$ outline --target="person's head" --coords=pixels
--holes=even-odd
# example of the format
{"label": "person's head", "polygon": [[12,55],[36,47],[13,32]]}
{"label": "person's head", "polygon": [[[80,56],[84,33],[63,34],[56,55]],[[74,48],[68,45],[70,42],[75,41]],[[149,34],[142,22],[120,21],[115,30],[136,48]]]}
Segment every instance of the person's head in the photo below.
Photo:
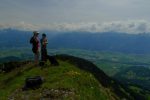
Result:
{"label": "person's head", "polygon": [[43,38],[47,36],[46,35],[44,32],[42,35]]}
{"label": "person's head", "polygon": [[37,31],[33,31],[33,35],[36,36],[40,35],[39,34],[39,32]]}

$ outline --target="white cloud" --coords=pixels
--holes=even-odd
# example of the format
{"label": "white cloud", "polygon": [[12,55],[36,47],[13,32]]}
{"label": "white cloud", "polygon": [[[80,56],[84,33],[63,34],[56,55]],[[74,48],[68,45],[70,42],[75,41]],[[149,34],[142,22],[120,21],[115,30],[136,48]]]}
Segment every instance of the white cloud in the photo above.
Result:
{"label": "white cloud", "polygon": [[117,32],[137,34],[138,33],[149,33],[150,31],[150,22],[143,20],[129,20],[127,21],[116,21],[100,23],[92,22],[84,23],[86,22],[74,23],[61,23],[57,24],[59,23],[47,24],[38,24],[38,25],[26,23],[23,21],[19,23],[15,24],[0,24],[0,29],[9,28],[17,29],[22,30],[27,30],[31,31],[36,30],[47,30],[60,31],[64,31],[62,32],[67,31],[65,32],[70,31],[76,31],[93,32],[111,32],[109,31]]}

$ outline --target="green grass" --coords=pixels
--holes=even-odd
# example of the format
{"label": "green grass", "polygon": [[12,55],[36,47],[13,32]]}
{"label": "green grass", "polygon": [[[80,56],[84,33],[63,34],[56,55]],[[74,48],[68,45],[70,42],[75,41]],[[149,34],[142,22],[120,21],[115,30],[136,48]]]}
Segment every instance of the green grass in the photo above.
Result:
{"label": "green grass", "polygon": [[[89,88],[91,85],[87,88],[85,85],[85,88],[78,87],[81,83],[85,84],[84,81],[87,81],[89,84],[98,84],[98,82],[90,83],[92,78],[88,78],[90,73],[85,72],[78,69],[73,65],[69,64],[66,62],[61,62],[60,60],[61,65],[60,66],[56,68],[52,66],[47,67],[47,66],[42,70],[32,64],[29,64],[22,68],[7,74],[0,74],[0,99],[1,100],[1,97],[5,97],[11,94],[16,88],[20,89],[23,86],[25,78],[31,76],[40,75],[44,77],[45,78],[45,82],[44,83],[41,90],[36,90],[37,92],[42,91],[42,89],[49,88],[56,88],[56,89],[61,87],[64,88],[68,88],[72,90],[72,89],[77,91],[75,97],[79,98],[81,99],[83,95],[83,99],[86,98],[90,98],[85,96],[87,96],[88,95],[84,95],[88,89],[93,93],[91,93],[87,94],[89,95],[91,94],[95,96],[100,94],[100,93],[106,97],[108,97],[106,95],[110,92],[106,93],[105,94],[104,89],[100,88],[99,92],[94,92],[99,90],[96,90],[92,91],[93,87],[92,88],[92,89]],[[76,49],[49,49],[48,51],[50,55],[57,54],[67,54],[87,59],[87,60],[91,61],[95,64],[101,69],[108,75],[112,77],[113,77],[118,73],[131,67],[144,64],[143,66],[145,66],[150,69],[150,55],[144,55],[124,54],[119,53],[103,52],[91,51]],[[16,49],[4,50],[6,49],[0,51],[0,58],[6,57],[9,56],[16,56],[20,58],[27,59],[32,58],[32,53],[30,48],[20,48]],[[73,75],[69,76],[68,76],[64,73],[71,72],[72,72],[72,70],[76,72],[78,71],[83,75],[78,75],[78,74],[74,76]],[[135,80],[140,80],[147,79],[148,82],[148,78],[141,78],[141,76],[136,76]],[[131,76],[131,73],[127,74]],[[76,87],[77,88],[72,88],[72,87]],[[143,69],[141,66],[141,70]],[[88,74],[86,77],[86,73]],[[85,80],[86,78],[89,80]],[[121,78],[117,79],[120,80]],[[145,83],[147,83],[146,82],[142,82]],[[79,91],[83,90],[82,91],[82,92]],[[1,92],[1,91],[3,91],[5,92]],[[82,96],[79,95],[82,94]],[[1,95],[3,95],[5,96],[1,96]]]}
{"label": "green grass", "polygon": [[[87,72],[83,71],[72,65],[66,62],[64,62],[58,61],[60,62],[60,66],[55,67],[50,65],[48,62],[47,65],[46,64],[42,70],[39,66],[35,66],[31,63],[26,65],[11,72],[6,74],[2,73],[0,75],[0,100],[7,100],[9,96],[10,97],[14,97],[15,99],[16,100],[22,100],[23,98],[28,97],[29,100],[33,100],[38,99],[43,96],[43,91],[47,89],[56,89],[72,91],[73,93],[68,95],[67,97],[62,97],[64,96],[60,95],[54,93],[53,96],[55,97],[69,100],[73,98],[75,99],[86,100],[92,100],[90,99],[97,100],[111,100],[109,99],[114,97],[109,96],[106,89],[99,84],[99,82],[95,79],[93,75]],[[28,77],[36,76],[39,75],[43,77],[44,78],[44,82],[40,88],[35,90],[22,91],[21,89],[24,85],[25,78]]]}

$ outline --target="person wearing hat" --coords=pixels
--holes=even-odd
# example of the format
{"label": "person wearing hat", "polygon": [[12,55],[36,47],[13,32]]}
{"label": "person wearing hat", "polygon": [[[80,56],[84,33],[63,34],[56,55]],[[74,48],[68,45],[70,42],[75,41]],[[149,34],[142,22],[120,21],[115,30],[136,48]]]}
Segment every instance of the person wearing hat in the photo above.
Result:
{"label": "person wearing hat", "polygon": [[39,50],[40,46],[39,37],[38,39],[39,32],[37,31],[33,31],[33,35],[30,40],[30,42],[32,45],[32,51],[34,54],[34,58],[35,64],[38,64],[39,62]]}
{"label": "person wearing hat", "polygon": [[44,32],[42,35],[42,39],[40,40],[41,44],[41,61],[46,61],[47,59],[47,46],[48,42],[46,36],[46,34]]}

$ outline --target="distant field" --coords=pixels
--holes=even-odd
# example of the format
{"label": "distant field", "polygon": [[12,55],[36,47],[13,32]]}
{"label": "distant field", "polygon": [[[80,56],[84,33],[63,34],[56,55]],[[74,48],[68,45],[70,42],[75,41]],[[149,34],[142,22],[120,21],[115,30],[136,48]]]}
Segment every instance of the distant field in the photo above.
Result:
{"label": "distant field", "polygon": [[[87,50],[73,49],[48,49],[48,54],[50,55],[63,54],[67,54],[79,57],[84,58],[88,60],[93,62],[95,64],[110,76],[112,76],[121,70],[125,69],[131,66],[141,66],[146,67],[150,69],[150,55],[140,55],[124,54],[120,53],[104,52],[91,51]],[[1,49],[0,52],[0,62],[12,60],[17,58],[21,60],[33,59],[33,55],[31,49],[32,48],[13,48],[11,49]]]}

